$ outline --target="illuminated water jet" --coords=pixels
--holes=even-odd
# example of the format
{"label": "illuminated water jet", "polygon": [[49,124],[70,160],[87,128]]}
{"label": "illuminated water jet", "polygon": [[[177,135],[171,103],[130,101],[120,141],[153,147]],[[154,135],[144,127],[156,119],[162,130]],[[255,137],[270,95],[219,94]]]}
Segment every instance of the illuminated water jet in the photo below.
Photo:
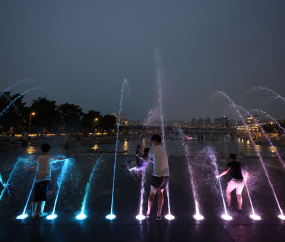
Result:
{"label": "illuminated water jet", "polygon": [[232,217],[231,216],[227,214],[223,214],[222,217],[224,220],[232,220]]}
{"label": "illuminated water jet", "polygon": [[175,216],[171,215],[172,214],[167,214],[165,217],[166,219],[171,220],[175,219]]}
{"label": "illuminated water jet", "polygon": [[193,217],[197,220],[203,220],[205,218],[203,216],[199,214],[195,214]]}
{"label": "illuminated water jet", "polygon": [[85,189],[85,195],[82,203],[81,212],[80,214],[76,216],[76,219],[81,220],[82,220],[86,218],[86,215],[84,213],[86,203],[88,194],[89,194],[90,186],[92,179],[94,175],[94,172],[98,164],[96,164],[100,161],[101,157],[95,162],[95,163],[89,177],[89,179]]}
{"label": "illuminated water jet", "polygon": [[194,185],[194,180],[193,182],[194,174],[193,169],[191,165],[190,156],[190,151],[186,143],[185,142],[184,135],[182,131],[181,127],[179,127],[179,131],[182,142],[182,144],[184,147],[186,158],[188,165],[188,169],[190,177],[190,180],[192,188],[194,200],[196,213],[194,216],[194,218],[197,220],[201,220],[205,218],[201,215],[200,214],[198,202],[196,189]]}
{"label": "illuminated water jet", "polygon": [[106,216],[106,219],[112,220],[116,218],[117,217],[113,214],[113,210],[114,192],[115,179],[116,167],[117,155],[117,151],[119,140],[119,130],[121,119],[121,115],[123,100],[123,98],[125,90],[125,86],[129,84],[128,83],[126,79],[124,79],[121,90],[121,97],[119,105],[120,109],[119,110],[118,117],[117,130],[116,141],[115,152],[114,167],[113,180],[112,193],[111,208],[111,212],[110,214]]}
{"label": "illuminated water jet", "polygon": [[25,213],[26,211],[26,210],[30,197],[33,190],[34,185],[36,180],[36,177],[33,182],[33,184],[27,199],[27,202],[26,203],[22,214],[16,217],[16,219],[21,219],[21,220],[26,218],[27,217],[29,216]]}
{"label": "illuminated water jet", "polygon": [[285,220],[285,215],[281,214],[277,216],[279,217],[279,218],[283,220]]}
{"label": "illuminated water jet", "polygon": [[113,214],[110,214],[106,216],[106,219],[111,220],[113,220],[117,217]]}
{"label": "illuminated water jet", "polygon": [[[224,197],[222,190],[220,179],[218,179],[218,182],[219,186],[222,199],[224,208],[225,214],[222,215],[222,218],[226,220],[230,220],[233,218],[228,214],[227,210]],[[218,170],[217,165],[216,157],[214,153],[213,148],[209,146],[208,149],[208,154],[211,160],[211,162],[215,169],[215,174],[218,174]]]}
{"label": "illuminated water jet", "polygon": [[[162,91],[162,81],[161,74],[160,61],[160,57],[158,52],[158,48],[155,48],[155,53],[157,69],[157,75],[158,93],[159,98],[158,102],[160,117],[161,123],[162,141],[163,147],[166,148],[165,137],[164,120],[162,106],[162,96],[163,98]],[[169,182],[166,187],[166,190],[168,202],[168,215],[165,215],[169,217],[173,216],[173,217],[175,216],[171,215],[170,203],[169,186]]]}
{"label": "illuminated water jet", "polygon": [[236,105],[233,100],[231,100],[229,96],[223,92],[221,91],[217,91],[216,93],[220,94],[226,98],[230,102],[232,107],[235,109],[243,123],[246,129],[250,139],[253,144],[258,155],[259,159],[261,163],[266,176],[269,184],[271,188],[275,199],[277,204],[280,211],[280,215],[278,217],[282,219],[282,218],[284,215],[280,205],[276,194],[270,179],[266,168],[262,158],[253,139],[248,127],[239,110],[238,111],[239,106]]}
{"label": "illuminated water jet", "polygon": [[249,216],[254,220],[261,220],[261,217],[255,214],[253,214]]}
{"label": "illuminated water jet", "polygon": [[25,94],[34,90],[42,90],[42,88],[40,87],[34,87],[36,88],[32,88],[27,90],[18,96],[11,102],[10,103],[0,114],[0,118],[6,110],[19,98],[25,95]]}
{"label": "illuminated water jet", "polygon": [[64,164],[62,168],[61,174],[57,183],[58,183],[58,189],[56,197],[54,204],[53,210],[52,214],[47,216],[46,219],[51,220],[55,219],[56,217],[57,219],[57,215],[55,214],[55,210],[58,198],[58,194],[59,195],[62,182],[67,170],[68,166],[69,159],[65,159]]}
{"label": "illuminated water jet", "polygon": [[0,93],[0,97],[7,91],[13,87],[14,86],[20,85],[22,82],[29,81],[37,81],[31,78],[28,79],[24,79],[17,82],[11,86],[5,89]]}
{"label": "illuminated water jet", "polygon": [[138,215],[135,217],[139,220],[142,220],[146,218],[144,217],[146,216],[142,215],[143,199],[144,190],[145,176],[145,172],[146,171],[142,170],[142,174],[141,187],[140,205],[139,211],[139,215]]}
{"label": "illuminated water jet", "polygon": [[146,217],[144,215],[140,214],[136,216],[136,219],[140,220],[144,220]]}
{"label": "illuminated water jet", "polygon": [[3,181],[2,183],[4,187],[5,188],[1,191],[0,198],[0,202],[2,198],[4,193],[8,186],[11,178],[15,170],[19,164],[23,159],[21,156],[17,161],[13,168],[12,172],[11,172],[7,181],[5,185],[4,185]]}

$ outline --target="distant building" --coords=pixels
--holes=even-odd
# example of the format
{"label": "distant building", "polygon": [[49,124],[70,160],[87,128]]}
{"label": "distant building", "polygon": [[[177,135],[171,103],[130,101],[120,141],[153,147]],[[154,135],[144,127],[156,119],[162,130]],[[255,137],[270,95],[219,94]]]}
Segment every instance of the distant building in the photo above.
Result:
{"label": "distant building", "polygon": [[254,119],[255,119],[257,123],[258,121],[258,116],[256,115],[252,115],[254,116],[247,116],[246,120],[246,124],[249,125],[250,124],[254,124],[255,123]]}
{"label": "distant building", "polygon": [[223,128],[227,128],[228,124],[227,126],[227,117],[226,116],[222,116],[220,119],[220,127]]}

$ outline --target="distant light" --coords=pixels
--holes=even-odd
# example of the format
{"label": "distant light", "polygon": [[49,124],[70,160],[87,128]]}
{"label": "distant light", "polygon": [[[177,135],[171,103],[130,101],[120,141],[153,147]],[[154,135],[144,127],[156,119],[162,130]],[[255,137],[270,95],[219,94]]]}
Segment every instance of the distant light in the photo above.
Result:
{"label": "distant light", "polygon": [[22,214],[18,216],[15,218],[21,220],[27,218],[29,216],[26,214]]}
{"label": "distant light", "polygon": [[278,216],[280,219],[285,220],[285,216],[282,214]]}
{"label": "distant light", "polygon": [[138,216],[137,214],[136,219],[140,220],[144,220],[145,218],[145,216],[141,214],[139,215]]}
{"label": "distant light", "polygon": [[110,214],[106,216],[106,219],[112,220],[116,218],[117,217],[113,214]]}
{"label": "distant light", "polygon": [[227,214],[223,214],[222,217],[224,220],[232,220],[232,217],[231,216]]}
{"label": "distant light", "polygon": [[79,220],[83,220],[87,217],[86,216],[85,214],[80,214],[76,216],[76,219]]}
{"label": "distant light", "polygon": [[197,220],[203,220],[205,218],[203,216],[199,214],[195,214],[193,217]]}
{"label": "distant light", "polygon": [[249,216],[254,220],[261,220],[261,217],[257,215],[253,214]]}
{"label": "distant light", "polygon": [[175,217],[173,215],[169,214],[165,216],[166,219],[171,220],[175,219]]}
{"label": "distant light", "polygon": [[56,214],[52,214],[48,216],[45,218],[49,220],[53,220],[58,217],[57,216]]}

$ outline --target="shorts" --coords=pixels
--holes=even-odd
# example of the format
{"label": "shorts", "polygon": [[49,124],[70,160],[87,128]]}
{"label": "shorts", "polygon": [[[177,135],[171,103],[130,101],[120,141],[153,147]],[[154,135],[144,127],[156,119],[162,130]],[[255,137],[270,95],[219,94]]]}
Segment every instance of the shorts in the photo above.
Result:
{"label": "shorts", "polygon": [[50,180],[43,180],[45,181],[35,182],[35,187],[34,202],[45,201],[46,201],[46,197],[50,183]]}
{"label": "shorts", "polygon": [[169,176],[162,177],[152,176],[152,179],[151,184],[154,188],[159,189],[164,189],[167,185],[169,181]]}
{"label": "shorts", "polygon": [[226,191],[229,193],[233,191],[235,188],[236,190],[236,194],[242,195],[241,194],[244,187],[244,185],[245,185],[243,180],[231,179],[228,183],[228,185]]}

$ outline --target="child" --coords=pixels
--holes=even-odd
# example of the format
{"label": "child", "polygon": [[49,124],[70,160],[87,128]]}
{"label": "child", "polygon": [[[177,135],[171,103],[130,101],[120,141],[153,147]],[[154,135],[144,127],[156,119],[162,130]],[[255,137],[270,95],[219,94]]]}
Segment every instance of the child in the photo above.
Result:
{"label": "child", "polygon": [[32,212],[32,219],[36,218],[37,214],[36,212],[37,206],[38,204],[40,208],[40,212],[38,215],[40,218],[48,215],[48,214],[44,212],[44,209],[46,200],[46,196],[49,186],[51,178],[51,171],[52,163],[55,163],[61,160],[65,160],[65,158],[57,158],[47,154],[51,151],[51,146],[48,144],[43,144],[41,148],[41,149],[43,153],[38,158],[38,170],[36,175],[35,190],[33,205]]}
{"label": "child", "polygon": [[136,171],[140,171],[145,169],[149,162],[150,161],[153,161],[152,157],[149,161],[146,161],[143,159],[147,158],[150,150],[150,148],[145,148],[144,151],[144,153],[141,158],[139,158],[140,152],[138,153],[136,157],[139,159],[139,162],[137,162],[137,166],[130,168],[129,171],[136,170]]}

